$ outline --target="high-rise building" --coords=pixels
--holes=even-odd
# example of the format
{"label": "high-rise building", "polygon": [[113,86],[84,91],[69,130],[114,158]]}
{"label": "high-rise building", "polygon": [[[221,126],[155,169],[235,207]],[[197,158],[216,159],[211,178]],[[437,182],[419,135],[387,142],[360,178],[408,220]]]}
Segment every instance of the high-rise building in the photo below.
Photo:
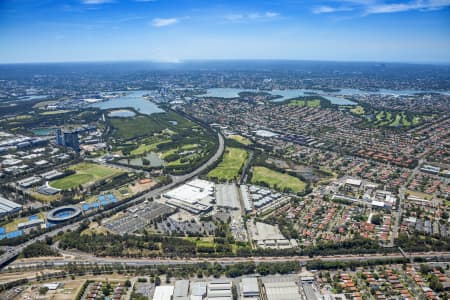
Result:
{"label": "high-rise building", "polygon": [[77,151],[80,149],[79,144],[78,132],[77,131],[73,131],[71,132],[64,132],[64,143],[66,147],[69,147],[76,151]]}
{"label": "high-rise building", "polygon": [[65,145],[64,140],[64,136],[63,136],[61,128],[57,128],[55,131],[56,139],[56,144],[59,145],[63,146]]}
{"label": "high-rise building", "polygon": [[57,128],[55,131],[55,136],[56,136],[55,140],[57,145],[59,145],[72,148],[73,150],[78,151],[80,150],[79,143],[78,132],[77,130],[73,131],[63,132],[61,128]]}

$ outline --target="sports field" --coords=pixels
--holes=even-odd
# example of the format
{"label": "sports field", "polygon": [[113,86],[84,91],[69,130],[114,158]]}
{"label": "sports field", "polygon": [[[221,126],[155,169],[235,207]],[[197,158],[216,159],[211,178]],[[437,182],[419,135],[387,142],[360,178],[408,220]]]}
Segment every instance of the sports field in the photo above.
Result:
{"label": "sports field", "polygon": [[234,140],[242,144],[247,146],[252,144],[252,141],[247,138],[240,135],[230,135],[229,138]]}
{"label": "sports field", "polygon": [[208,173],[208,177],[211,178],[221,180],[232,180],[237,178],[241,169],[245,163],[248,156],[248,154],[246,150],[238,148],[227,147],[222,161],[217,167]]}
{"label": "sports field", "polygon": [[71,170],[73,170],[77,173],[58,179],[54,180],[49,183],[52,187],[65,190],[89,183],[93,183],[100,180],[112,177],[124,172],[118,169],[106,166],[90,163],[81,163],[68,168]]}
{"label": "sports field", "polygon": [[319,99],[307,100],[294,99],[290,101],[288,105],[291,106],[304,106],[316,108],[320,107],[320,101]]}
{"label": "sports field", "polygon": [[258,184],[265,183],[270,187],[282,191],[289,189],[296,193],[304,191],[306,187],[306,183],[305,183],[296,177],[260,166],[254,166],[253,169],[253,175],[250,181],[254,184]]}

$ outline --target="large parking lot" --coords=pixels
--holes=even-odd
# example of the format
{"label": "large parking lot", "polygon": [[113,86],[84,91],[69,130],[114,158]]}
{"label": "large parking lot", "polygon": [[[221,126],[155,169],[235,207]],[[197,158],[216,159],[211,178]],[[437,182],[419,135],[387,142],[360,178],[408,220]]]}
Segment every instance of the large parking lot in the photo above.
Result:
{"label": "large parking lot", "polygon": [[195,216],[187,212],[181,211],[172,215],[168,218],[157,224],[158,230],[168,234],[171,234],[175,232],[181,233],[194,234],[203,234],[212,235],[216,227],[213,222],[207,221],[200,221],[197,216]]}
{"label": "large parking lot", "polygon": [[104,226],[109,230],[122,235],[126,233],[132,233],[143,229],[155,219],[159,217],[173,213],[175,209],[164,204],[156,202],[145,202],[138,205],[128,208],[126,214],[119,218],[105,222]]}
{"label": "large parking lot", "polygon": [[154,293],[155,285],[149,282],[136,282],[134,288],[135,286],[135,293],[138,294],[139,294],[145,297],[149,297],[153,295]]}

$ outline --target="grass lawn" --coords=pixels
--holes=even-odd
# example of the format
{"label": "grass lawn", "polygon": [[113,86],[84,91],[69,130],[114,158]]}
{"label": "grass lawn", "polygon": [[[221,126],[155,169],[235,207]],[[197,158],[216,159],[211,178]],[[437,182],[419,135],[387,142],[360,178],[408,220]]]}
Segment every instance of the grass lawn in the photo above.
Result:
{"label": "grass lawn", "polygon": [[377,113],[376,117],[377,121],[381,121],[380,122],[383,120],[384,116],[384,111],[379,111],[381,112]]}
{"label": "grass lawn", "polygon": [[51,202],[60,200],[63,197],[59,194],[51,195],[44,195],[34,191],[32,192],[31,193],[32,197],[42,202]]}
{"label": "grass lawn", "polygon": [[168,129],[174,132],[179,132],[185,130],[192,130],[196,127],[194,123],[173,112],[168,112],[166,113],[157,113],[147,116],[139,115],[133,118],[109,118],[108,121],[111,126],[114,130],[113,135],[116,139],[128,140],[137,138],[148,137],[161,132]]}
{"label": "grass lawn", "polygon": [[232,180],[238,177],[239,173],[245,162],[248,156],[248,154],[246,150],[238,148],[227,147],[222,161],[217,167],[208,173],[208,177],[212,178],[216,178],[220,180]]}
{"label": "grass lawn", "polygon": [[201,246],[206,247],[215,247],[215,244],[213,240],[213,237],[203,237],[199,238],[193,237],[187,237],[183,239],[185,239],[196,244],[197,247]]}
{"label": "grass lawn", "polygon": [[350,113],[351,112],[358,115],[362,115],[366,112],[365,111],[363,107],[358,105],[359,106],[353,107],[355,108],[350,109]]}
{"label": "grass lawn", "polygon": [[[141,155],[147,152],[153,152],[158,150],[157,146],[161,144],[171,142],[171,140],[169,139],[163,139],[165,140],[161,140],[148,144],[140,144],[138,148],[135,149],[130,152],[131,155]],[[161,157],[164,159],[166,156],[174,154],[178,152],[179,151],[186,151],[193,150],[199,147],[199,145],[197,144],[188,144],[181,146],[180,149],[175,148],[164,151],[163,150]]]}
{"label": "grass lawn", "polygon": [[7,119],[9,120],[17,120],[15,121],[23,120],[27,120],[32,118],[32,116],[28,115],[20,115],[13,117]]}
{"label": "grass lawn", "polygon": [[62,114],[67,113],[73,111],[71,110],[56,110],[54,111],[48,111],[40,113],[42,115],[51,115]]}
{"label": "grass lawn", "polygon": [[331,170],[328,168],[324,166],[320,166],[319,169],[320,170],[325,173],[329,176],[335,178],[337,178],[338,177],[336,173],[335,173]]}
{"label": "grass lawn", "polygon": [[376,120],[373,124],[377,127],[389,126],[392,127],[400,127],[398,126],[408,127],[414,125],[414,126],[419,124],[422,116],[408,116],[405,112],[397,113],[399,112],[381,111],[376,111]]}
{"label": "grass lawn", "polygon": [[[381,114],[381,119],[379,124],[376,125],[381,126],[386,126],[390,124],[391,124],[392,120],[392,113],[388,111],[382,111]],[[378,116],[377,114],[377,118],[378,120]]]}
{"label": "grass lawn", "polygon": [[418,125],[420,123],[421,117],[419,116],[414,116],[412,122],[413,125]]}
{"label": "grass lawn", "polygon": [[172,167],[179,167],[186,166],[192,163],[191,162],[191,161],[196,160],[199,156],[199,154],[195,153],[193,153],[173,161],[168,162],[167,165],[167,166]]}
{"label": "grass lawn", "polygon": [[181,148],[182,150],[187,151],[196,149],[200,146],[197,144],[185,144],[187,145],[183,145]]}
{"label": "grass lawn", "polygon": [[320,107],[320,101],[319,99],[309,100],[303,100],[293,99],[295,100],[291,100],[288,105],[291,106],[304,106],[316,108]]}
{"label": "grass lawn", "polygon": [[388,111],[387,113],[386,111],[386,119],[390,121],[392,120],[392,113]]}
{"label": "grass lawn", "polygon": [[172,148],[174,149],[169,149],[165,151],[160,153],[160,157],[163,159],[165,159],[169,156],[177,153],[178,151],[178,149],[176,148]]}
{"label": "grass lawn", "polygon": [[139,116],[132,118],[114,118],[108,119],[114,129],[114,137],[126,140],[135,138],[139,137],[150,136],[161,131],[166,128],[167,124],[162,124],[156,121],[155,118],[147,116]]}
{"label": "grass lawn", "polygon": [[108,230],[104,227],[98,225],[97,223],[93,222],[91,224],[90,222],[89,228],[86,229],[82,231],[81,235],[88,235],[90,236],[94,234],[107,234],[108,232]]}
{"label": "grass lawn", "polygon": [[167,166],[172,167],[178,167],[182,166],[189,165],[190,162],[187,159],[185,162],[181,162],[181,159],[177,159],[177,160],[172,161],[167,164]]}
{"label": "grass lawn", "polygon": [[[23,223],[28,221],[29,219],[28,217],[24,217],[22,218],[17,218],[12,221],[4,226],[5,227],[5,231],[8,232],[14,231],[18,229],[17,227],[19,223]],[[38,218],[42,220],[45,220],[45,216],[43,212],[41,212],[37,214]]]}
{"label": "grass lawn", "polygon": [[230,135],[229,138],[234,140],[242,144],[248,146],[246,145],[251,145],[252,143],[249,139],[244,137],[240,135]]}
{"label": "grass lawn", "polygon": [[68,168],[75,171],[77,173],[49,182],[50,186],[60,189],[68,189],[76,187],[83,184],[92,183],[99,180],[104,179],[115,176],[124,172],[114,168],[91,163],[81,163]]}
{"label": "grass lawn", "polygon": [[17,230],[17,228],[18,224],[23,222],[27,221],[27,218],[16,218],[11,222],[5,225],[4,227],[6,232],[9,232]]}
{"label": "grass lawn", "polygon": [[292,190],[294,192],[299,192],[304,191],[306,187],[306,183],[302,181],[298,178],[293,176],[275,171],[265,167],[259,166],[255,166],[253,169],[253,175],[250,181],[255,184],[265,183],[272,188],[278,189],[282,191],[287,188]]}
{"label": "grass lawn", "polygon": [[410,126],[411,124],[411,123],[408,119],[408,118],[404,112],[402,112],[402,125],[408,127],[406,126]]}
{"label": "grass lawn", "polygon": [[417,191],[411,190],[408,189],[406,192],[407,193],[410,195],[427,200],[431,200],[432,199],[432,195],[425,193]]}
{"label": "grass lawn", "polygon": [[140,144],[139,147],[131,151],[131,155],[141,155],[145,153],[145,152],[149,152],[157,150],[157,146],[162,143],[168,142],[171,140],[162,140],[164,141],[159,141],[154,143],[148,144]]}
{"label": "grass lawn", "polygon": [[402,118],[402,115],[400,114],[396,114],[394,122],[389,125],[392,126],[399,126]]}

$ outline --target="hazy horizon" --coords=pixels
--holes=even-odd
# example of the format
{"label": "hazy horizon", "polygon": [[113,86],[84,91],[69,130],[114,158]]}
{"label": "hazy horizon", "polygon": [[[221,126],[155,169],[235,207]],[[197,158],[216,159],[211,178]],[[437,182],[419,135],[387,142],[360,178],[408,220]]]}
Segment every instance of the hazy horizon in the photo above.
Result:
{"label": "hazy horizon", "polygon": [[450,61],[425,61],[421,62],[407,61],[397,61],[357,60],[333,60],[301,59],[289,59],[279,58],[263,59],[241,58],[237,59],[229,58],[225,58],[221,59],[186,59],[174,62],[151,60],[136,59],[122,60],[84,60],[62,61],[28,61],[6,62],[0,62],[0,65],[23,65],[56,64],[128,64],[141,63],[165,65],[180,65],[188,63],[209,63],[232,62],[272,62],[276,63],[287,62],[298,63],[302,62],[309,63],[339,63],[346,64],[344,63],[353,64],[387,64],[410,65],[425,65],[446,66],[450,65]]}

